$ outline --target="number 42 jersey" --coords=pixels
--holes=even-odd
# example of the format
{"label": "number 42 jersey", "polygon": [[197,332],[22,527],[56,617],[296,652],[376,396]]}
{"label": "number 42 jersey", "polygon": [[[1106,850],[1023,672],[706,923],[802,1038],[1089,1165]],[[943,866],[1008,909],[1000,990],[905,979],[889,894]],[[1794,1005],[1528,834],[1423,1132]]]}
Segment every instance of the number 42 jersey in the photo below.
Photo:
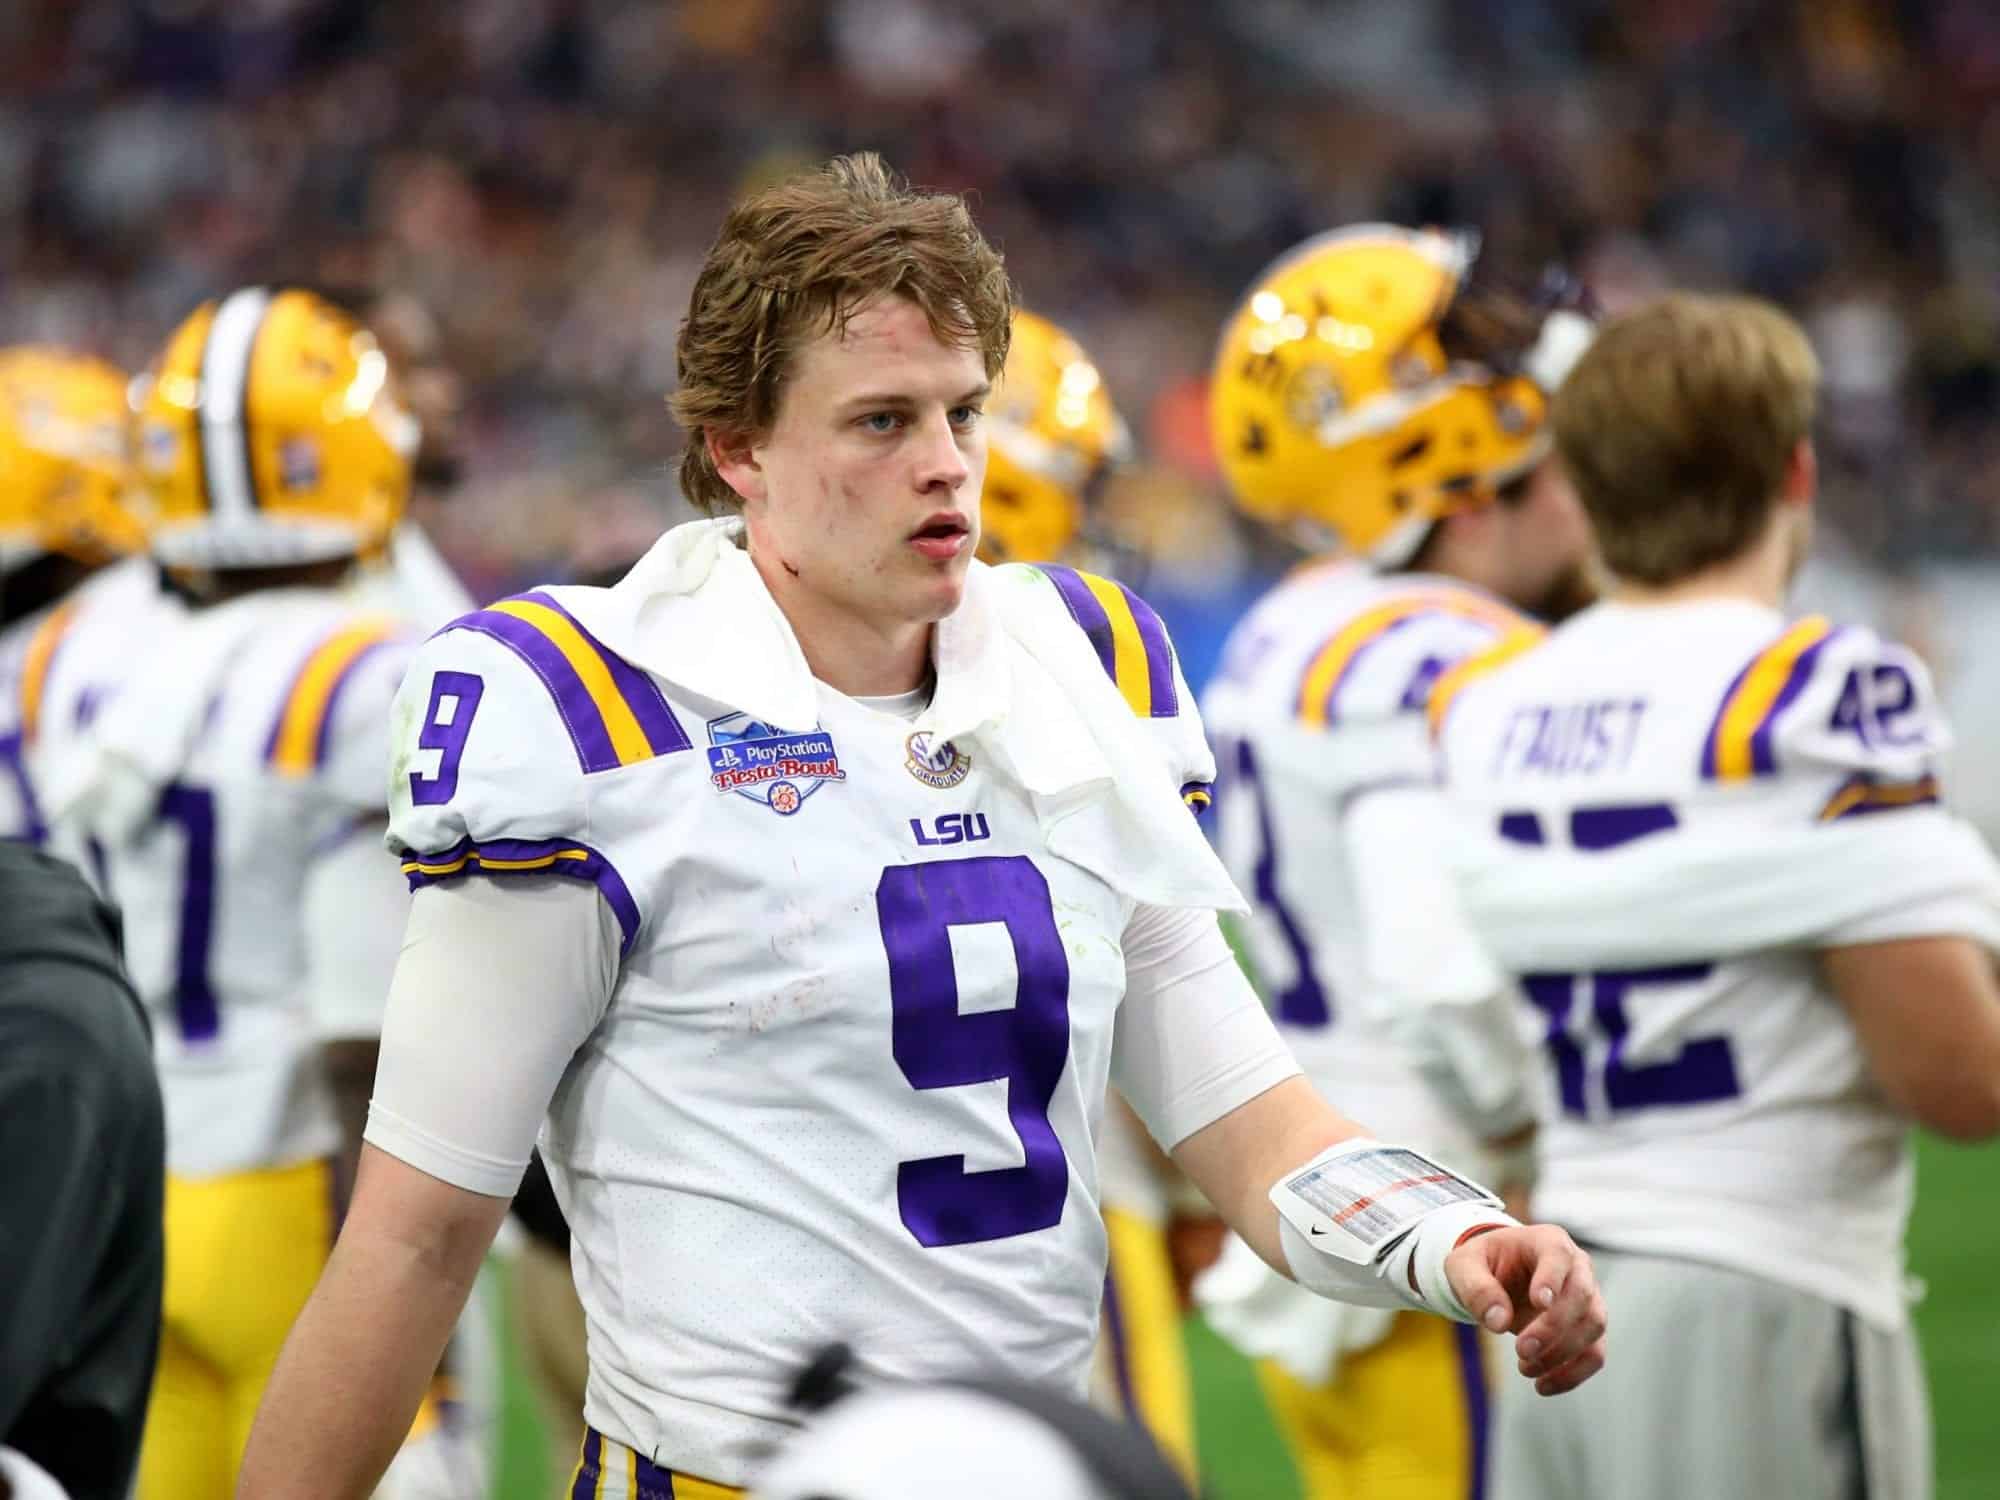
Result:
{"label": "number 42 jersey", "polygon": [[1818,967],[1816,949],[1910,937],[1957,934],[2000,945],[2000,873],[1978,836],[1939,804],[1938,766],[1947,739],[1924,667],[1905,649],[1817,617],[1793,622],[1752,602],[1710,600],[1660,606],[1595,605],[1539,641],[1523,636],[1441,677],[1429,705],[1461,845],[1460,884],[1468,914],[1498,960],[1522,979],[1524,1018],[1546,1060],[1536,1212],[1610,1248],[1703,1260],[1788,1284],[1892,1329],[1904,1320],[1902,1240],[1913,1183],[1905,1126],[1873,1079],[1857,1035]]}
{"label": "number 42 jersey", "polygon": [[[735,1485],[787,1426],[786,1385],[829,1339],[848,1340],[875,1373],[922,1377],[984,1365],[1080,1387],[1095,1330],[1105,1262],[1094,1153],[1115,1045],[1125,1047],[1126,946],[1147,891],[1179,849],[1214,868],[1208,894],[1165,905],[1223,905],[1234,894],[1180,801],[1204,802],[1213,764],[1158,617],[1116,584],[1063,570],[975,569],[965,607],[938,628],[936,697],[910,720],[817,685],[744,553],[704,543],[698,524],[672,532],[643,570],[687,544],[713,575],[684,594],[633,593],[657,651],[611,650],[604,618],[629,589],[538,591],[463,619],[425,646],[403,687],[391,835],[415,884],[540,871],[593,882],[621,928],[622,954],[609,1002],[555,1089],[541,1143],[574,1235],[573,1261],[592,1354],[586,1417],[601,1432],[679,1470]],[[1110,740],[1076,734],[1064,673],[1118,722]],[[1122,824],[1113,777],[1155,786],[1161,818]],[[405,1141],[379,1098],[368,1138],[429,1171],[423,1143]],[[504,1195],[519,1172],[496,1161],[492,1177],[450,1172],[461,1186]],[[1058,662],[1047,672],[1009,633],[1025,617]],[[1286,1057],[1273,1076],[1241,1080],[1244,1099],[1297,1070]]]}

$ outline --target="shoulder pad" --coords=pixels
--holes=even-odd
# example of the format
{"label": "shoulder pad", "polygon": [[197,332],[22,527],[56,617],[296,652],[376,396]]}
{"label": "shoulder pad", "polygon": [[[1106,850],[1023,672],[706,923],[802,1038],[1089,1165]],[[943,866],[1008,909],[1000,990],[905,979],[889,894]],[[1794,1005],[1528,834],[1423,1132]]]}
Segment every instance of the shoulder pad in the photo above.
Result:
{"label": "shoulder pad", "polygon": [[1743,782],[1795,772],[1841,776],[1821,816],[1828,818],[1931,803],[1938,799],[1937,767],[1951,740],[1927,668],[1913,652],[1862,627],[1839,627],[1817,615],[1795,622],[1751,657],[1731,681],[1702,744],[1700,775],[1708,781]]}
{"label": "shoulder pad", "polygon": [[558,711],[582,772],[592,773],[614,769],[659,755],[691,748],[691,740],[655,681],[601,644],[546,591],[536,591],[507,599],[455,620],[439,631],[440,637],[464,631],[490,637],[518,658],[537,677]]}
{"label": "shoulder pad", "polygon": [[1300,720],[1309,728],[1327,728],[1346,720],[1381,718],[1423,710],[1432,683],[1448,669],[1526,619],[1501,603],[1467,589],[1434,586],[1411,589],[1373,602],[1338,623],[1308,659],[1300,677],[1296,706]]}
{"label": "shoulder pad", "polygon": [[1210,805],[1215,767],[1192,693],[1188,688],[1164,622],[1145,600],[1121,583],[1059,564],[1014,565],[1044,577],[1053,587],[1069,617],[1089,643],[1109,679],[1134,715],[1147,723],[1181,789],[1184,802],[1199,815]]}
{"label": "shoulder pad", "polygon": [[386,616],[358,615],[334,622],[317,636],[286,685],[264,744],[264,762],[281,777],[300,779],[324,773],[341,755],[347,735],[336,733],[336,726],[361,725],[375,747],[375,805],[379,806],[379,740],[397,677],[372,673],[378,687],[371,702],[363,704],[354,684],[370,680],[369,666],[384,656],[400,658],[416,645],[397,620]]}
{"label": "shoulder pad", "polygon": [[1488,643],[1484,648],[1467,655],[1436,677],[1429,690],[1423,706],[1431,736],[1435,740],[1441,737],[1452,708],[1465,690],[1543,643],[1549,634],[1544,627],[1523,617],[1515,626]]}

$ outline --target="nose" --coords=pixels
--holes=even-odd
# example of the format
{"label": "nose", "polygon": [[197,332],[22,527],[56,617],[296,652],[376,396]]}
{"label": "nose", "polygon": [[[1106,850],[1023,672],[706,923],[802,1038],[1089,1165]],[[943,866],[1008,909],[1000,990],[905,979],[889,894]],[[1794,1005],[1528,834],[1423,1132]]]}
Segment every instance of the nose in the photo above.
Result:
{"label": "nose", "polygon": [[961,434],[954,430],[947,414],[942,409],[925,414],[912,450],[915,466],[913,480],[919,492],[941,491],[948,494],[957,492],[971,475],[971,464],[961,445]]}

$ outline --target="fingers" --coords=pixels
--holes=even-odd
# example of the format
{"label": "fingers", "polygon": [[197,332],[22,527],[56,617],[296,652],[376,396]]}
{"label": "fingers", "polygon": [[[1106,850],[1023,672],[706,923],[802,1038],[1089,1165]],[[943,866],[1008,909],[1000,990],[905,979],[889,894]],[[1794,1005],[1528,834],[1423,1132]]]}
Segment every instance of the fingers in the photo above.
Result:
{"label": "fingers", "polygon": [[1601,1338],[1565,1363],[1538,1377],[1535,1382],[1535,1390],[1542,1396],[1555,1396],[1571,1391],[1600,1371],[1605,1363],[1605,1345]]}
{"label": "fingers", "polygon": [[[1516,1347],[1519,1372],[1539,1383],[1569,1369],[1573,1362],[1594,1348],[1599,1350],[1598,1366],[1607,1322],[1605,1305],[1588,1256],[1557,1230],[1556,1239],[1537,1260],[1530,1284],[1533,1303],[1541,1309],[1519,1331]],[[1575,1375],[1573,1383],[1595,1372],[1593,1367]]]}

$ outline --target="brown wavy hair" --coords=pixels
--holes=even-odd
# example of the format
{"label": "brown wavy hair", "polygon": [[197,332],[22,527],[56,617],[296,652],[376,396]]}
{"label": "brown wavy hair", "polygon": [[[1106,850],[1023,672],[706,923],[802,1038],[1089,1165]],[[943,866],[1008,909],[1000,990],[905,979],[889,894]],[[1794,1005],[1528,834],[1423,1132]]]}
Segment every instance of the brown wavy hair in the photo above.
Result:
{"label": "brown wavy hair", "polygon": [[689,438],[680,463],[680,484],[689,501],[712,515],[740,505],[740,498],[717,471],[705,440],[708,431],[757,438],[770,431],[796,354],[816,336],[843,329],[851,315],[877,296],[904,296],[921,308],[935,337],[950,346],[979,351],[989,380],[998,376],[1008,353],[1014,297],[1001,257],[981,235],[962,197],[911,188],[871,152],[843,156],[745,198],[731,210],[698,275],[677,343],[678,387],[668,404]]}

